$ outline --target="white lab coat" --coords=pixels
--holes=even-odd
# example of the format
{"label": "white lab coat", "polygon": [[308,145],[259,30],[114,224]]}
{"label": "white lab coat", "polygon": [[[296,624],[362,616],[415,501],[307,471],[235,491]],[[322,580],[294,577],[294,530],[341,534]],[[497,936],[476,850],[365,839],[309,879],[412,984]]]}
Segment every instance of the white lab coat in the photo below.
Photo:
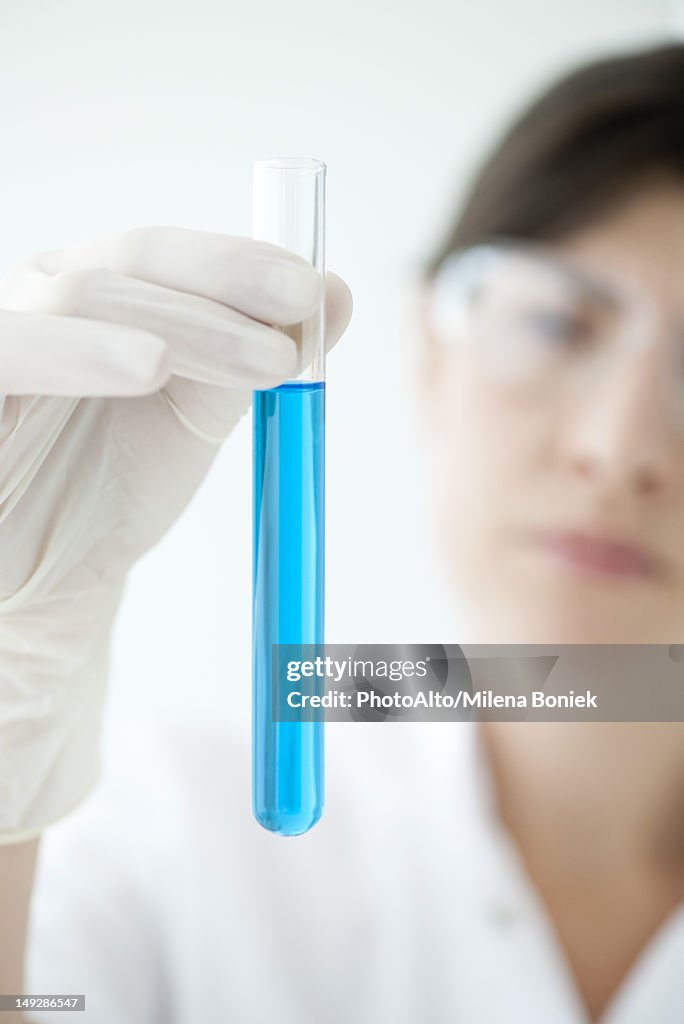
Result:
{"label": "white lab coat", "polygon": [[[579,1024],[586,1019],[555,935],[512,845],[495,816],[475,726],[467,723],[338,724],[327,726],[327,806],[321,822],[307,835],[286,839],[266,833],[250,817],[249,747],[222,737],[166,730],[153,737],[142,732],[83,807],[48,833],[41,856],[30,931],[29,992],[86,994],[86,1012],[60,1013],[59,1024],[405,1024]],[[684,905],[661,928],[629,976],[601,1024],[676,1024],[684,1021]],[[54,1013],[30,1018],[54,1024]]]}

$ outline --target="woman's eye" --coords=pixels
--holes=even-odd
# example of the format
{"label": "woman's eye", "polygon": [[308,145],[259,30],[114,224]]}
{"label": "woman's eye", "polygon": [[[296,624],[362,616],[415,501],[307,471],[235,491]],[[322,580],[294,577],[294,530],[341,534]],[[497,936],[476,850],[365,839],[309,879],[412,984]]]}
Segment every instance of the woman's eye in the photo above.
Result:
{"label": "woman's eye", "polygon": [[585,319],[576,314],[562,311],[538,309],[525,311],[522,315],[522,324],[527,331],[539,338],[555,342],[574,343],[580,343],[586,341],[589,337],[590,331]]}

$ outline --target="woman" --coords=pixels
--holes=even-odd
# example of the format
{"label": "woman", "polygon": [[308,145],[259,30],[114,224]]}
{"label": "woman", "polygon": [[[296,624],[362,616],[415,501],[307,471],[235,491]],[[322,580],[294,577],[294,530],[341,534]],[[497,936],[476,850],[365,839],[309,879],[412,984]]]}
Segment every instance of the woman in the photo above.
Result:
{"label": "woman", "polygon": [[[167,1021],[466,1022],[673,1022],[684,1019],[684,798],[684,726],[673,724],[489,723],[478,730],[466,724],[404,724],[401,729],[328,729],[328,812],[313,832],[287,844],[255,827],[249,817],[247,757],[218,736],[157,737],[154,770],[139,778],[134,761],[48,838],[32,923],[29,980],[33,990],[85,992],[93,1021]],[[556,85],[518,121],[481,171],[457,224],[427,269],[423,302],[424,384],[443,536],[451,575],[473,610],[467,640],[491,643],[670,643],[681,638],[684,615],[684,384],[679,347],[684,340],[684,47],[674,46],[592,64]],[[126,265],[129,276],[150,259],[160,286],[174,288],[173,245],[161,261],[149,236]],[[136,295],[103,278],[73,312],[103,310],[102,287],[113,310],[132,309]],[[84,265],[84,253],[37,268],[50,277],[48,308],[66,312],[51,275]],[[252,271],[230,292],[208,296],[249,316],[241,289]],[[216,415],[204,393],[198,405],[184,389],[184,414]],[[281,306],[265,317],[261,295],[258,320],[291,324]],[[264,367],[283,341],[263,335]],[[118,253],[86,260],[115,272]],[[215,373],[206,346],[194,363]],[[23,308],[46,293],[41,277]],[[220,434],[220,426],[202,422],[204,435]]]}

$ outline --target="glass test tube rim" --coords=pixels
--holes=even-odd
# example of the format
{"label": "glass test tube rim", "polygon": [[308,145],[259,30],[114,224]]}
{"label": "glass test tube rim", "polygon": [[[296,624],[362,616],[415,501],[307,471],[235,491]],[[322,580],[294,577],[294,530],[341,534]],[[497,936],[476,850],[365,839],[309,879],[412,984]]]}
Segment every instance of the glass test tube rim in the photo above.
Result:
{"label": "glass test tube rim", "polygon": [[308,157],[272,157],[256,159],[253,163],[253,169],[270,169],[279,170],[298,171],[302,173],[319,173],[327,170],[327,166],[325,162],[316,158]]}

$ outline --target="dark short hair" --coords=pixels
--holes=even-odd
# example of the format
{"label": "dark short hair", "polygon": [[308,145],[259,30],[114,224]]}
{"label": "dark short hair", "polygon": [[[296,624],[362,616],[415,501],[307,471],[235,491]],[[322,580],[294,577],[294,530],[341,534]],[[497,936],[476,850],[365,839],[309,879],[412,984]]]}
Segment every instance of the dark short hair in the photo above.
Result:
{"label": "dark short hair", "polygon": [[445,238],[423,269],[429,278],[452,251],[499,236],[549,241],[580,227],[624,199],[653,174],[661,173],[684,180],[684,44],[671,44],[591,62],[563,78],[546,91],[516,120],[479,170],[466,200]]}

